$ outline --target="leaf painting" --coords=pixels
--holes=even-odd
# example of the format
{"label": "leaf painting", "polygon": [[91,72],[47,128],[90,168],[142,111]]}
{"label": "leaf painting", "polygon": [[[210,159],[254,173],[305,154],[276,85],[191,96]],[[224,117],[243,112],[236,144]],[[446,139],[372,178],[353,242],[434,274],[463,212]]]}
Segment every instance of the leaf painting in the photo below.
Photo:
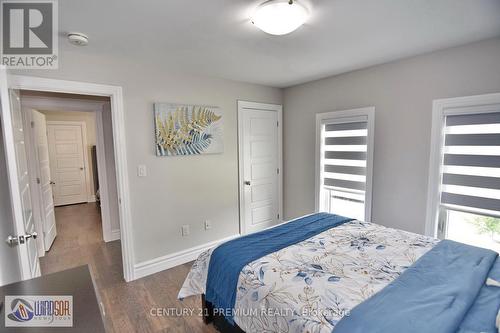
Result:
{"label": "leaf painting", "polygon": [[158,156],[195,155],[217,153],[223,152],[222,117],[217,107],[188,105],[183,105],[160,103],[155,103],[155,122],[156,152]]}

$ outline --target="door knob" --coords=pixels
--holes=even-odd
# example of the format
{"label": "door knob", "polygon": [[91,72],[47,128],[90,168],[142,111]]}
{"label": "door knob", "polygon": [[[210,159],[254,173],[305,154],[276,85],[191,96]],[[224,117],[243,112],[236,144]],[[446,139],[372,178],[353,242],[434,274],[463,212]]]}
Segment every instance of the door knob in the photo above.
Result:
{"label": "door knob", "polygon": [[9,235],[6,240],[7,244],[10,246],[14,246],[19,244],[19,237],[15,236],[13,236]]}
{"label": "door knob", "polygon": [[83,172],[84,168],[85,167],[80,167],[80,171],[81,169]]}
{"label": "door knob", "polygon": [[55,185],[55,182],[54,181],[50,181],[50,185]]}
{"label": "door knob", "polygon": [[245,185],[250,186],[251,184],[251,182],[249,181],[244,181],[244,183]]}
{"label": "door knob", "polygon": [[10,246],[15,246],[19,244],[24,244],[26,240],[30,239],[31,238],[36,239],[37,237],[37,232],[32,232],[34,233],[24,235],[14,236],[9,235],[6,240],[7,244]]}

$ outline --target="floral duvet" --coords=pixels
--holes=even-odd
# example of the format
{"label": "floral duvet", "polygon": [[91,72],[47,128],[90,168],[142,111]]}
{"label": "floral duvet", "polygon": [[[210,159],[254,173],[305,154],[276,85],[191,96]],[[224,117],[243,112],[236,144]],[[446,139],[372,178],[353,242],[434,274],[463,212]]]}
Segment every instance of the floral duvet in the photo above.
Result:
{"label": "floral duvet", "polygon": [[[265,256],[245,266],[239,276],[235,307],[232,311],[235,323],[246,332],[331,332],[336,324],[343,316],[348,315],[351,309],[379,291],[396,278],[419,258],[437,244],[438,240],[429,237],[394,229],[367,222],[351,221],[321,233],[306,240]],[[212,249],[201,254],[193,265],[179,293],[179,298],[204,294]],[[229,309],[218,309],[222,315]]]}

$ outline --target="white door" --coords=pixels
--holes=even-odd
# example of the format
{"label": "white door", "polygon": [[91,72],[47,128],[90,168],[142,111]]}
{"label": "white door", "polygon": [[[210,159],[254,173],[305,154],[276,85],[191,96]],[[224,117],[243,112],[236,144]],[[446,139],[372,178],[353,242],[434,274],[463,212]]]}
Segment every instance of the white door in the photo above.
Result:
{"label": "white door", "polygon": [[[36,242],[32,239],[36,236],[31,202],[30,185],[25,147],[25,143],[20,101],[18,91],[8,90],[7,75],[5,69],[0,68],[0,89],[2,129],[8,180],[13,219],[10,223],[14,223],[13,234],[9,245],[1,240],[2,252],[8,253],[12,253],[8,247],[16,247],[19,260],[21,277],[23,279],[27,279],[40,275],[39,262],[37,252]],[[0,269],[19,269],[12,267],[3,267]]]}
{"label": "white door", "polygon": [[238,117],[239,133],[238,137],[239,147],[240,191],[240,216],[241,232],[245,234],[263,229],[276,224],[281,220],[281,177],[280,173],[281,159],[281,127],[280,123],[281,113],[281,106],[266,104],[238,101]]}
{"label": "white door", "polygon": [[81,124],[72,124],[61,122],[48,122],[48,136],[50,163],[54,197],[54,205],[56,206],[88,202],[87,189],[87,182],[85,168],[84,148],[85,150],[83,127]]}
{"label": "white door", "polygon": [[[0,137],[0,268],[0,286],[19,281],[22,279],[21,275],[19,255],[16,247],[7,246],[7,244],[1,241],[8,238],[8,236],[17,234],[13,222],[13,218],[11,202],[11,197],[8,179],[7,165],[5,157],[3,129],[1,130]],[[3,118],[2,119],[0,123],[3,123]]]}
{"label": "white door", "polygon": [[38,181],[40,188],[40,197],[41,209],[44,246],[45,251],[49,250],[57,234],[55,218],[53,197],[51,181],[51,172],[49,158],[49,153],[47,133],[46,119],[45,115],[35,110],[32,110],[33,136],[40,177]]}

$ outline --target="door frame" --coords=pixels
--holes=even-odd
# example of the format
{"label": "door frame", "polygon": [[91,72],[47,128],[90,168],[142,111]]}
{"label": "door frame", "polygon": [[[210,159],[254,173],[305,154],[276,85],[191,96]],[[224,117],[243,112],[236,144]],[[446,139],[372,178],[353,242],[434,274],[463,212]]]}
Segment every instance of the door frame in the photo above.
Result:
{"label": "door frame", "polygon": [[283,105],[264,103],[237,100],[237,111],[238,132],[237,136],[238,148],[238,181],[239,203],[239,222],[240,234],[245,234],[244,217],[244,188],[243,184],[244,180],[243,173],[243,151],[241,148],[243,141],[241,134],[243,131],[243,113],[245,109],[257,110],[265,112],[268,111],[273,112],[277,112],[278,124],[277,123],[278,133],[278,167],[279,171],[278,176],[278,212],[279,216],[278,220],[278,224],[282,223],[283,219],[283,146],[282,148],[283,136],[282,115]]}
{"label": "door frame", "polygon": [[[52,125],[56,126],[61,125],[80,126],[82,134],[82,139],[83,161],[85,168],[85,185],[86,197],[87,203],[94,201],[93,196],[90,189],[90,181],[91,183],[89,165],[88,152],[87,129],[85,121],[57,121],[51,120],[53,121],[46,121],[47,128]],[[50,141],[49,144],[50,147]]]}
{"label": "door frame", "polygon": [[128,282],[135,279],[133,266],[135,261],[131,221],[130,196],[127,161],[125,125],[122,87],[109,85],[54,79],[43,78],[20,75],[9,75],[10,83],[10,88],[14,89],[76,94],[109,97],[111,102],[111,110],[113,131],[115,163],[117,182],[117,189],[119,205],[119,216],[124,279]]}

